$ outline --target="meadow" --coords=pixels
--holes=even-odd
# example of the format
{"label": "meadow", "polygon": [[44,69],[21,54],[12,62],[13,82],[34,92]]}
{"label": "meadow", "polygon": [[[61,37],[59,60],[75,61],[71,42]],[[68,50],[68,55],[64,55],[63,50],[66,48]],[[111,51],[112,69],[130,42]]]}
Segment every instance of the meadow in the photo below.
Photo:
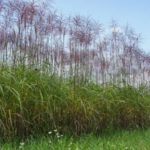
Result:
{"label": "meadow", "polygon": [[149,150],[150,121],[150,55],[144,52],[140,45],[140,36],[128,26],[121,26],[116,21],[112,21],[109,29],[105,29],[103,25],[92,18],[78,15],[72,16],[64,16],[56,11],[49,5],[48,0],[41,3],[37,1],[17,0],[10,0],[6,1],[0,0],[0,86],[0,149],[4,150],[23,149],[37,149],[41,150],[52,149],[66,149],[70,150],[91,149],[110,149]]}

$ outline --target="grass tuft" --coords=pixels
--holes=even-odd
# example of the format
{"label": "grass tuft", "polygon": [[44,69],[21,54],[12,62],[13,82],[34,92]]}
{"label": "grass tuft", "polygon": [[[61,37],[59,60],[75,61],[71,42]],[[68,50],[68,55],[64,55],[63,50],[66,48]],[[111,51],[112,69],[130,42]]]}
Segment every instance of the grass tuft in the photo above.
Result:
{"label": "grass tuft", "polygon": [[145,128],[150,127],[150,90],[143,86],[136,88],[128,85],[123,87],[110,84],[103,86],[92,83],[77,85],[74,88],[74,84],[70,81],[61,79],[55,75],[51,75],[47,73],[36,70],[32,68],[12,67],[0,67],[0,135],[2,138],[23,137],[39,134],[45,134],[49,131],[56,129],[61,133],[77,135],[87,133],[100,133],[108,129],[120,128],[122,129]]}

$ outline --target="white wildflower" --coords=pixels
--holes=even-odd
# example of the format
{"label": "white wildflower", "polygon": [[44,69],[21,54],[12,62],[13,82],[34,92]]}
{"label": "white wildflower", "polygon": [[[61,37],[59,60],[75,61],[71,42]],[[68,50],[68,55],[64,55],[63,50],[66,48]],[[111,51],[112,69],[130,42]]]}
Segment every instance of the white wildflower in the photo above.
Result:
{"label": "white wildflower", "polygon": [[51,135],[52,133],[52,131],[49,131],[48,134]]}

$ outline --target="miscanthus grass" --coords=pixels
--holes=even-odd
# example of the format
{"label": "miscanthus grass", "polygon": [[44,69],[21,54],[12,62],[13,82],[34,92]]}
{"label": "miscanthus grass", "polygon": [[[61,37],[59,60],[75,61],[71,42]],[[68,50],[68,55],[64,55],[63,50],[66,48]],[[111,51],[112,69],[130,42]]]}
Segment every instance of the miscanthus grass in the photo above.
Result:
{"label": "miscanthus grass", "polygon": [[24,138],[33,135],[46,134],[50,131],[56,129],[61,133],[59,134],[78,135],[88,133],[100,134],[107,129],[125,129],[146,128],[150,126],[150,90],[144,86],[141,86],[137,88],[127,85],[122,86],[110,84],[100,85],[94,83],[76,84],[71,80],[61,78],[55,75],[44,72],[31,68],[25,68],[20,66],[16,67],[10,67],[6,66],[0,68],[0,137],[3,139],[7,139],[15,137],[19,137]]}

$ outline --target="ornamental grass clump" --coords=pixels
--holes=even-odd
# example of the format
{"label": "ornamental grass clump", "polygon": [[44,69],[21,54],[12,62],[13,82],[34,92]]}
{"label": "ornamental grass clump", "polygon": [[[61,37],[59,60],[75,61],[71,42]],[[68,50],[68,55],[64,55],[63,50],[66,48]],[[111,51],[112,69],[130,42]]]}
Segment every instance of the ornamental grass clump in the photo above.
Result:
{"label": "ornamental grass clump", "polygon": [[0,68],[0,138],[11,138],[16,136],[21,137],[25,137],[31,135],[47,134],[50,129],[58,129],[61,134],[70,134],[77,135],[87,133],[100,133],[104,130],[110,128],[121,128],[125,129],[136,128],[145,128],[150,126],[150,95],[149,89],[143,86],[137,88],[127,85],[121,87],[113,84],[108,84],[104,86],[93,83],[78,84],[74,85],[72,81],[58,77],[58,76],[30,68],[20,66],[16,67],[10,67],[6,66]]}

